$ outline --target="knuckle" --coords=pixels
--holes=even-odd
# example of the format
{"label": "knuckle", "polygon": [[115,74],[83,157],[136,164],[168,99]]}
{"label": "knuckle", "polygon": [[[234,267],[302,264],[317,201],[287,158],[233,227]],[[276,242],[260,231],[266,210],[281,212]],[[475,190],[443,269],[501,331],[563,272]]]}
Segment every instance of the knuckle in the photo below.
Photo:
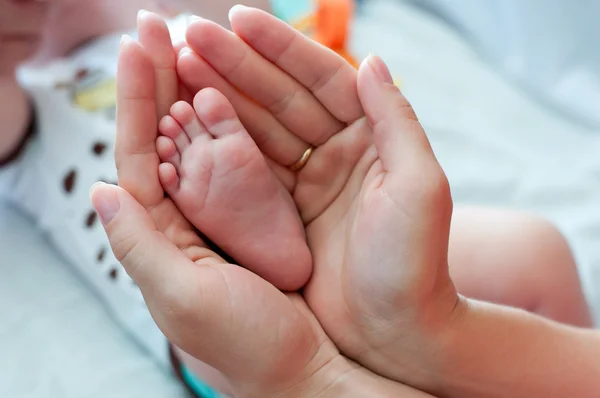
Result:
{"label": "knuckle", "polygon": [[112,249],[115,256],[118,261],[122,262],[126,259],[131,257],[132,251],[136,251],[135,249],[139,244],[136,234],[132,233],[127,235],[121,236],[111,242]]}
{"label": "knuckle", "polygon": [[146,239],[138,233],[132,232],[111,241],[111,245],[115,258],[120,262],[131,277],[136,280],[137,269],[147,260],[148,253]]}
{"label": "knuckle", "polygon": [[415,193],[420,203],[427,208],[436,208],[452,206],[451,188],[447,178],[441,167],[437,166],[435,167],[430,167],[430,170],[421,177],[419,187]]}
{"label": "knuckle", "polygon": [[396,85],[391,84],[386,87],[390,92],[392,92],[397,100],[396,105],[397,113],[402,119],[415,121],[416,122],[420,122],[413,107],[400,90]]}
{"label": "knuckle", "polygon": [[292,106],[292,104],[296,99],[300,91],[299,89],[295,88],[289,92],[282,95],[281,97],[274,99],[272,103],[267,107],[274,115],[280,115],[284,113],[289,110]]}
{"label": "knuckle", "polygon": [[439,166],[433,174],[431,181],[432,181],[430,189],[431,198],[439,200],[447,200],[451,198],[451,192],[450,185],[448,179],[443,171]]}

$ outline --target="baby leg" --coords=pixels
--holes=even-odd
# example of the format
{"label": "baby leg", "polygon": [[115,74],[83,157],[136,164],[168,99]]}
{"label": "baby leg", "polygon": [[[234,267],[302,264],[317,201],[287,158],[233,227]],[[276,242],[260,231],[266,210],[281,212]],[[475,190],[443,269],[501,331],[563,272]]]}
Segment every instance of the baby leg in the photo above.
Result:
{"label": "baby leg", "polygon": [[449,260],[451,275],[460,293],[469,297],[524,309],[557,321],[581,327],[592,327],[592,319],[583,294],[575,260],[564,237],[552,224],[538,217],[515,211],[473,208],[461,208],[454,212],[450,239]]}

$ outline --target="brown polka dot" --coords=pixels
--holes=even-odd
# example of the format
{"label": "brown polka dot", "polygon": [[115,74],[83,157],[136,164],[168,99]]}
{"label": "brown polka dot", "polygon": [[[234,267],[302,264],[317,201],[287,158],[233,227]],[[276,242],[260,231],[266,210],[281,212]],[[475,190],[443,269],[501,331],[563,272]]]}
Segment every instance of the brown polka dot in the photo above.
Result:
{"label": "brown polka dot", "polygon": [[104,247],[100,249],[97,255],[97,260],[100,264],[104,259],[106,254],[106,250]]}
{"label": "brown polka dot", "polygon": [[63,185],[65,190],[67,193],[71,193],[73,191],[76,181],[77,174],[75,170],[71,170],[65,177],[63,181]]}
{"label": "brown polka dot", "polygon": [[85,68],[77,70],[75,77],[76,80],[79,81],[85,79],[89,74],[89,70]]}
{"label": "brown polka dot", "polygon": [[118,273],[117,269],[116,268],[112,268],[109,274],[110,279],[115,280],[117,279]]}
{"label": "brown polka dot", "polygon": [[92,228],[94,225],[97,219],[97,215],[96,211],[93,210],[89,212],[87,217],[86,220],[86,225],[88,228]]}
{"label": "brown polka dot", "polygon": [[92,149],[94,154],[98,156],[101,156],[105,151],[107,147],[107,145],[103,143],[99,142],[98,142],[96,143],[95,143]]}

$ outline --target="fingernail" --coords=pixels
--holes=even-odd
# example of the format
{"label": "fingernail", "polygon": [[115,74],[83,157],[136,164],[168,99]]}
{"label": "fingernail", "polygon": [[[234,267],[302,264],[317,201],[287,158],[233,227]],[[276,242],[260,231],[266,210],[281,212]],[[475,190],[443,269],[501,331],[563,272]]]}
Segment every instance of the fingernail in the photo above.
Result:
{"label": "fingernail", "polygon": [[129,35],[127,34],[125,34],[121,36],[120,44],[122,45],[128,43],[132,42],[133,40],[133,38]]}
{"label": "fingernail", "polygon": [[192,51],[191,50],[189,47],[184,47],[179,51],[178,55],[178,59],[179,58],[188,53]]}
{"label": "fingernail", "polygon": [[148,15],[148,11],[143,9],[138,10],[137,19],[139,22],[147,13]]}
{"label": "fingernail", "polygon": [[102,182],[96,182],[90,189],[90,194],[92,198],[92,203],[103,225],[106,225],[111,222],[120,210],[120,203],[118,198],[118,194],[115,188],[109,189],[102,189],[102,192],[95,195],[92,195],[95,190],[102,186],[108,185]]}
{"label": "fingernail", "polygon": [[106,185],[106,183],[102,181],[96,181],[90,188],[89,192],[90,196],[91,194],[95,189],[96,188],[100,186]]}
{"label": "fingernail", "polygon": [[393,78],[388,68],[382,59],[378,56],[374,55],[370,55],[368,58],[368,62],[371,67],[373,71],[382,83],[393,84]]}
{"label": "fingernail", "polygon": [[230,22],[231,22],[233,14],[237,11],[247,8],[247,7],[240,4],[236,4],[238,5],[234,5],[230,10],[228,14],[228,18]]}
{"label": "fingernail", "polygon": [[204,19],[200,17],[195,15],[190,15],[187,19],[187,24],[188,26],[193,23],[203,20]]}

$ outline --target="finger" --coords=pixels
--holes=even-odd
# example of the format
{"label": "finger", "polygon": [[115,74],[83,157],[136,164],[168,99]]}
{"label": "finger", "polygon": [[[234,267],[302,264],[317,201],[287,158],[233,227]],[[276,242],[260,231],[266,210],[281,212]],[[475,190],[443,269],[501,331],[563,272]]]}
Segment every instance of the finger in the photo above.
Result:
{"label": "finger", "polygon": [[373,142],[372,133],[365,118],[361,118],[333,137],[324,145],[315,149],[305,165],[297,174],[297,183],[293,193],[295,203],[305,224],[309,224],[333,203],[344,190],[353,174],[360,173],[359,163],[365,163],[369,158],[368,152]]}
{"label": "finger", "polygon": [[[189,103],[193,101],[194,93],[192,93],[186,85],[179,78],[179,99]],[[181,40],[174,43],[173,46],[175,54],[179,55],[184,50],[190,51],[185,41]]]}
{"label": "finger", "polygon": [[297,161],[309,145],[286,129],[275,117],[259,105],[243,95],[232,86],[198,55],[193,52],[189,51],[180,54],[178,62],[178,73],[181,79],[192,92],[198,92],[206,88],[214,88],[223,94],[232,104],[238,116],[261,151],[281,165],[288,166]]}
{"label": "finger", "polygon": [[179,54],[186,46],[187,48],[187,44],[184,40],[180,40],[173,43],[173,47],[175,54]]}
{"label": "finger", "polygon": [[176,56],[167,25],[163,18],[156,14],[141,10],[138,15],[138,34],[140,43],[150,57],[154,65],[155,71],[155,82],[157,114],[159,118],[168,114],[170,106],[178,100],[178,80],[176,70]]}
{"label": "finger", "polygon": [[117,130],[115,150],[115,161],[117,166],[119,181],[119,185],[129,192],[140,203],[147,208],[155,206],[163,200],[164,193],[158,178],[157,172],[159,160],[156,150],[157,126],[155,91],[155,76],[153,63],[141,46],[128,36],[124,36],[120,47],[117,76]]}
{"label": "finger", "polygon": [[310,90],[319,101],[339,120],[348,124],[363,116],[363,111],[359,101],[356,86],[357,73],[356,69],[336,53],[312,40],[277,18],[261,10],[236,5],[231,11],[230,16],[233,31],[260,54]]}
{"label": "finger", "polygon": [[422,164],[421,160],[430,160],[434,158],[432,149],[425,133],[412,107],[396,86],[385,63],[379,57],[371,56],[360,65],[358,80],[358,92],[367,117],[373,129],[375,144],[383,166],[387,171],[402,170],[402,165],[411,164]]}
{"label": "finger", "polygon": [[186,37],[189,47],[203,58],[222,76],[234,86],[268,110],[289,130],[296,134],[305,141],[315,146],[322,145],[331,136],[343,128],[343,123],[338,120],[302,85],[258,54],[237,36],[214,22],[206,20],[199,20],[189,25]]}
{"label": "finger", "polygon": [[194,95],[193,94],[189,89],[183,82],[179,81],[178,91],[179,93],[179,99],[186,102],[191,103],[193,100]]}

